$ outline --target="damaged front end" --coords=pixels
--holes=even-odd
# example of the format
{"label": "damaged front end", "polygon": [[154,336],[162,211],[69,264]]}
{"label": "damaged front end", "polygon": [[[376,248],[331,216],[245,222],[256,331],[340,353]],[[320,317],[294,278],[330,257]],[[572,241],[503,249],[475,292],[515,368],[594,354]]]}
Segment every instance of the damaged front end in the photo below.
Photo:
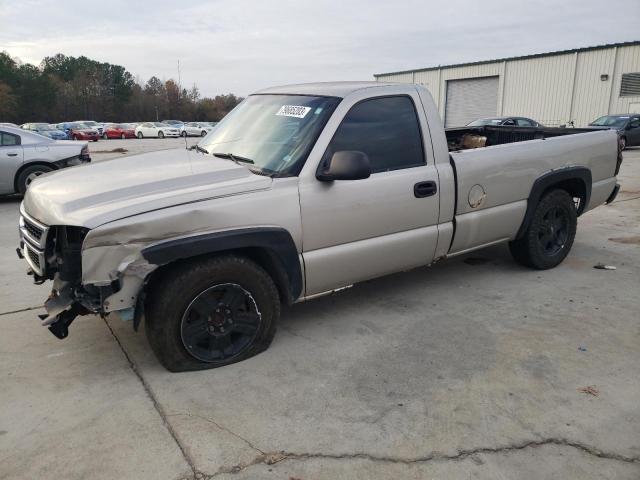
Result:
{"label": "damaged front end", "polygon": [[17,250],[18,256],[26,261],[29,267],[28,273],[32,275],[36,284],[40,284],[47,280],[53,280],[53,287],[50,295],[44,304],[47,313],[40,316],[43,326],[47,326],[56,337],[62,339],[68,337],[68,327],[78,315],[98,314],[103,315],[103,300],[119,289],[119,281],[115,280],[109,284],[104,286],[82,285],[81,255],[83,242],[89,230],[85,228],[73,226],[47,226],[29,216],[22,208],[19,223],[20,245]]}

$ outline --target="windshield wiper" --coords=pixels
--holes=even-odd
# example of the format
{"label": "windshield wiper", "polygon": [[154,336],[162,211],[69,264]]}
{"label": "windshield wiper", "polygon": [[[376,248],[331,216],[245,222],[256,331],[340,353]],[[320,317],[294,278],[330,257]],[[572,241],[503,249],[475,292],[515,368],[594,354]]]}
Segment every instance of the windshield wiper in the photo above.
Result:
{"label": "windshield wiper", "polygon": [[233,161],[238,164],[246,163],[251,164],[256,163],[252,160],[248,158],[240,156],[235,155],[231,153],[214,152],[212,155],[219,158],[229,159]]}
{"label": "windshield wiper", "polygon": [[195,150],[202,153],[208,154],[209,152],[205,149],[201,147],[197,144],[190,146],[189,149],[190,150]]}

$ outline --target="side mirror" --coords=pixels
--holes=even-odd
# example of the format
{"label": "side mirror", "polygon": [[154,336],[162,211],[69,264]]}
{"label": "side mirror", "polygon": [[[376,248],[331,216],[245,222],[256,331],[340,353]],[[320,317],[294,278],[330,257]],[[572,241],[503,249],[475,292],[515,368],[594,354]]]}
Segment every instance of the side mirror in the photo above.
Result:
{"label": "side mirror", "polygon": [[330,160],[320,168],[315,177],[321,181],[348,180],[356,180],[368,178],[371,174],[371,168],[369,158],[364,152],[356,151],[339,151],[334,153]]}

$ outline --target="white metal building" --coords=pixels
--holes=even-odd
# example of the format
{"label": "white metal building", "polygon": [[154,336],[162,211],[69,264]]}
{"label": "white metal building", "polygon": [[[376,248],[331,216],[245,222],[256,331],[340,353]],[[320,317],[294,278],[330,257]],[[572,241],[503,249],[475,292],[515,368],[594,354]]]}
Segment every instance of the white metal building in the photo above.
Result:
{"label": "white metal building", "polygon": [[636,41],[540,54],[374,75],[377,81],[421,84],[431,92],[446,126],[461,126],[481,117],[502,116],[520,116],[529,117],[549,126],[555,126],[573,121],[576,127],[584,126],[599,116],[620,113],[640,113],[640,41]]}

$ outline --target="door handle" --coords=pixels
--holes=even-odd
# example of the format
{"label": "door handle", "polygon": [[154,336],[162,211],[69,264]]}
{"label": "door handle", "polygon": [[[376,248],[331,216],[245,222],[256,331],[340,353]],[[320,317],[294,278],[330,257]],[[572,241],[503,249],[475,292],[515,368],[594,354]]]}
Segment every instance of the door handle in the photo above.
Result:
{"label": "door handle", "polygon": [[11,157],[14,157],[18,155],[17,153],[8,153],[7,155]]}
{"label": "door handle", "polygon": [[414,194],[416,198],[422,198],[432,196],[437,193],[437,185],[435,181],[427,181],[423,182],[419,182],[414,185]]}

